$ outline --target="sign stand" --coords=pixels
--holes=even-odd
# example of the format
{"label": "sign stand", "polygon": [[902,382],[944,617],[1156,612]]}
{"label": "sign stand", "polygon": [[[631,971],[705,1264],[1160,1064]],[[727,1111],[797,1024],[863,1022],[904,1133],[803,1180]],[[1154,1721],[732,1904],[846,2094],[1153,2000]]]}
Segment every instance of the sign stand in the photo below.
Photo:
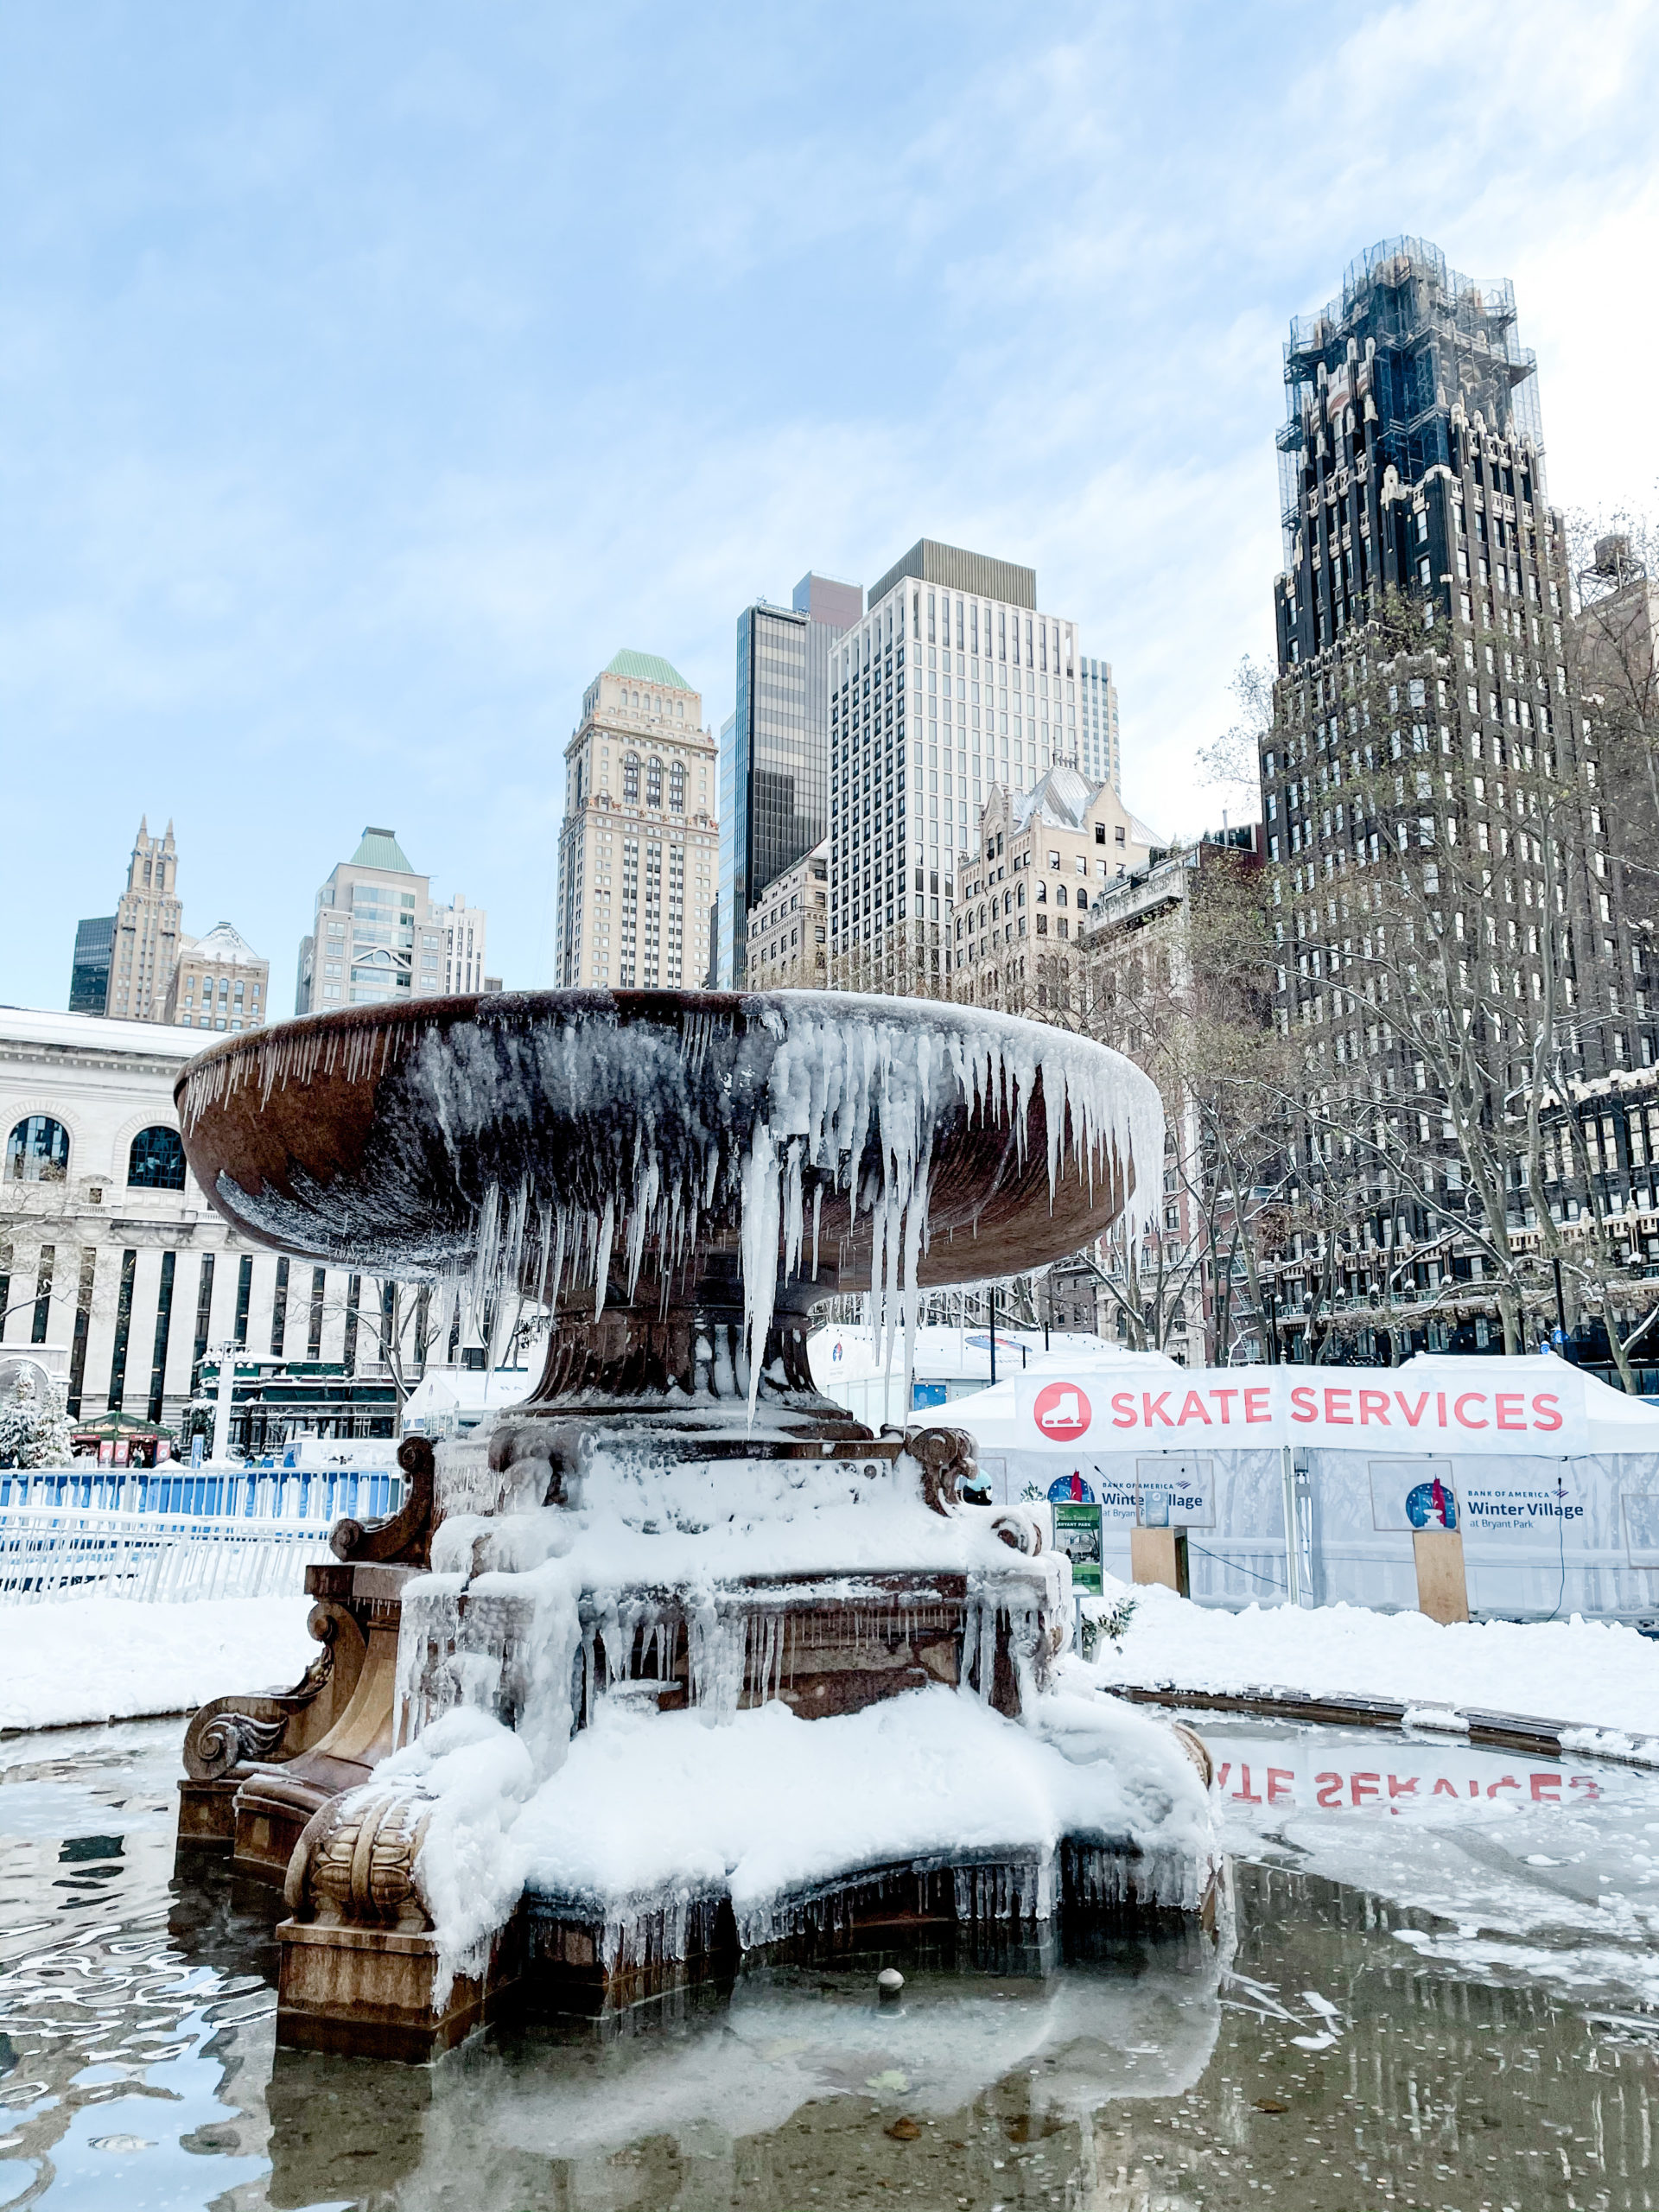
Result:
{"label": "sign stand", "polygon": [[1133,1582],[1138,1585],[1156,1584],[1169,1587],[1185,1599],[1190,1595],[1187,1533],[1184,1528],[1135,1527],[1129,1531]]}
{"label": "sign stand", "polygon": [[1419,1611],[1444,1625],[1470,1620],[1461,1529],[1423,1527],[1413,1531]]}

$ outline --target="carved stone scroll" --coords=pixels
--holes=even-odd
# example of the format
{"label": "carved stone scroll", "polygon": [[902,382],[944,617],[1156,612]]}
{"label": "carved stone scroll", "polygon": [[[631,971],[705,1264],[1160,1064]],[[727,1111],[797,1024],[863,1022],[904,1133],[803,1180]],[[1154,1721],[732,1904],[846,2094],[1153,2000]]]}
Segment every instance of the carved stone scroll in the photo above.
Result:
{"label": "carved stone scroll", "polygon": [[415,1887],[415,1866],[431,1817],[432,1802],[414,1793],[370,1787],[330,1801],[311,1818],[296,1846],[284,1883],[285,1900],[296,1919],[321,1924],[391,1927],[408,1932],[429,1929],[431,1923]]}
{"label": "carved stone scroll", "polygon": [[363,1522],[343,1517],[336,1522],[330,1536],[331,1548],[339,1560],[355,1563],[401,1564],[427,1567],[429,1563],[434,1501],[435,1456],[432,1444],[426,1437],[407,1437],[398,1447],[397,1460],[410,1484],[399,1512],[378,1522]]}
{"label": "carved stone scroll", "polygon": [[351,1616],[337,1605],[324,1600],[314,1605],[308,1619],[308,1632],[323,1648],[293,1689],[258,1693],[230,1693],[210,1700],[196,1710],[186,1732],[183,1752],[187,1777],[194,1783],[218,1783],[251,1762],[270,1764],[292,1760],[325,1732],[352,1695],[364,1654],[364,1639]]}

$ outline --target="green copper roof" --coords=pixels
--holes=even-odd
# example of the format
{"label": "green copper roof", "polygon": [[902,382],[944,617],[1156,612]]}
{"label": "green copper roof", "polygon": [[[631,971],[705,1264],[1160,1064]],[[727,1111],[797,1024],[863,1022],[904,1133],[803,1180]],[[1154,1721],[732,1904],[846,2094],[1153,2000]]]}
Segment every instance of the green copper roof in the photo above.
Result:
{"label": "green copper roof", "polygon": [[659,656],[623,649],[616,653],[603,672],[687,691],[692,688],[670,662]]}
{"label": "green copper roof", "polygon": [[412,874],[416,874],[397,842],[395,831],[389,829],[367,826],[351,864]]}

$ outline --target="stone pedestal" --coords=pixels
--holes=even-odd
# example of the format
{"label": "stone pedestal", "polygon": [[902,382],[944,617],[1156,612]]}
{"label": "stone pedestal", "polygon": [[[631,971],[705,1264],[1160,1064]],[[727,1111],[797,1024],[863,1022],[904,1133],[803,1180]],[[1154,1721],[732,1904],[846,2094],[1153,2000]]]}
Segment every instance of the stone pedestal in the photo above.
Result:
{"label": "stone pedestal", "polygon": [[289,1919],[279,1923],[278,2039],[286,2047],[423,2063],[451,2047],[498,2012],[522,1975],[523,1936],[518,1919],[498,1935],[484,1973],[455,1975],[442,2003],[434,2003],[441,1971],[437,1942],[431,1932],[372,1926],[323,1925]]}

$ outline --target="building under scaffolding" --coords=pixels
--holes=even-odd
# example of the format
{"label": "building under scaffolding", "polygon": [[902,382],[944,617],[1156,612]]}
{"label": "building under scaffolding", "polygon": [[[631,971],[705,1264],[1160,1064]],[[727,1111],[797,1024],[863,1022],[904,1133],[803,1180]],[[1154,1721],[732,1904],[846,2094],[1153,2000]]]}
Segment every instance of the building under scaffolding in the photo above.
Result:
{"label": "building under scaffolding", "polygon": [[1514,290],[1508,280],[1474,281],[1449,268],[1440,250],[1420,238],[1401,237],[1374,245],[1348,265],[1341,295],[1314,315],[1294,317],[1283,355],[1288,413],[1277,440],[1286,568],[1294,568],[1319,440],[1345,408],[1370,398],[1376,413],[1376,450],[1382,465],[1392,465],[1403,486],[1415,486],[1435,464],[1455,467],[1450,436],[1452,409],[1483,416],[1490,428],[1542,447],[1535,355],[1518,343]]}

